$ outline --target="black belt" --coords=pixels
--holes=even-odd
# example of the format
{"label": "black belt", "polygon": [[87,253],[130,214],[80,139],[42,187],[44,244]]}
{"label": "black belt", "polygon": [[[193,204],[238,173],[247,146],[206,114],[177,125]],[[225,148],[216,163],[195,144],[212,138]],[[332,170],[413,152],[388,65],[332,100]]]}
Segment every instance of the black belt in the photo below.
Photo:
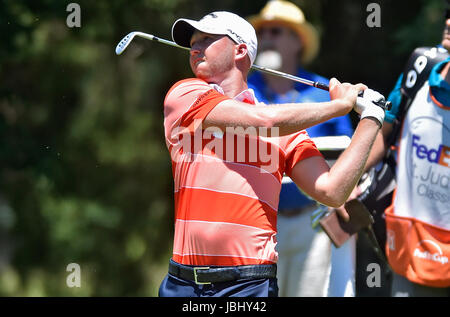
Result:
{"label": "black belt", "polygon": [[201,266],[197,267],[182,265],[170,259],[169,266],[169,273],[179,278],[192,281],[198,284],[209,284],[219,282],[235,281],[241,279],[248,279],[248,280],[264,278],[276,278],[277,264],[265,265],[249,265],[241,266],[219,267],[213,267]]}

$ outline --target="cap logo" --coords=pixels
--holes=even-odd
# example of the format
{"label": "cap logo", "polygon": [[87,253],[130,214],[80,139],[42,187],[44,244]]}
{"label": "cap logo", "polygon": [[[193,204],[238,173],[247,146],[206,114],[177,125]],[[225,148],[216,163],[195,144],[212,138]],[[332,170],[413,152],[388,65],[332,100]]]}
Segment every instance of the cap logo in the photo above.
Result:
{"label": "cap logo", "polygon": [[218,18],[218,17],[215,13],[211,13],[206,16],[204,17],[209,17],[209,16],[213,18]]}
{"label": "cap logo", "polygon": [[242,43],[246,43],[242,38],[241,36],[240,36],[232,30],[231,29],[227,29],[227,30],[230,34],[234,35],[240,44]]}

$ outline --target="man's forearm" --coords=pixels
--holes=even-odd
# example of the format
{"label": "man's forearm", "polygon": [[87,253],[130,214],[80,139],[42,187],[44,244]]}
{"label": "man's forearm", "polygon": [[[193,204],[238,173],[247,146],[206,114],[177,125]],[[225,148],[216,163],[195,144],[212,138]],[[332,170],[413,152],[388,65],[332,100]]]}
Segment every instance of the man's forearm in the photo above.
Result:
{"label": "man's forearm", "polygon": [[308,128],[329,120],[336,117],[342,116],[347,114],[351,108],[342,101],[340,100],[334,100],[329,102],[313,103],[287,104],[266,107],[262,110],[266,112],[265,116],[270,118],[269,123],[270,127],[278,127],[280,135],[288,135]]}
{"label": "man's forearm", "polygon": [[334,191],[336,200],[336,206],[342,205],[347,199],[359,180],[364,170],[369,154],[379,130],[379,124],[373,120],[369,119],[362,119],[358,125],[352,138],[352,141],[348,148],[344,151],[328,173],[328,185],[330,190]]}
{"label": "man's forearm", "polygon": [[387,143],[387,139],[389,135],[392,131],[392,124],[385,122],[381,130],[377,133],[376,139],[370,152],[364,170],[365,173],[372,167],[376,165],[377,163],[381,161],[387,150],[389,146]]}
{"label": "man's forearm", "polygon": [[335,117],[347,114],[351,109],[351,104],[350,106],[341,100],[335,100],[327,102],[317,103],[307,103],[255,106],[232,100],[226,100],[217,105],[208,115],[203,122],[203,127],[216,127],[220,128],[224,131],[230,127],[241,127],[245,129],[250,127],[259,128],[267,128],[270,133],[273,128],[277,129],[276,133],[280,136],[288,135],[300,131],[328,120]]}

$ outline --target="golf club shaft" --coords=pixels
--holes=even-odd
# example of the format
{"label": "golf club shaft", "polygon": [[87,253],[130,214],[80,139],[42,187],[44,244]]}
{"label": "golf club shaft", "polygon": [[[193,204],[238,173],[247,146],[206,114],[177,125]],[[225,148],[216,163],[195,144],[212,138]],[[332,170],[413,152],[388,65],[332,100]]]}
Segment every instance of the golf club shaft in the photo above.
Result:
{"label": "golf club shaft", "polygon": [[[312,81],[279,71],[274,70],[264,67],[256,65],[252,65],[252,69],[273,75],[288,79],[304,84],[311,86],[328,91],[329,91],[329,86],[323,83],[317,82]],[[141,37],[165,44],[186,50],[190,50],[190,48],[184,47],[179,45],[174,42],[156,37],[156,36],[140,32],[136,34],[136,35]]]}
{"label": "golf club shaft", "polygon": [[253,69],[273,75],[281,77],[295,81],[304,84],[311,86],[328,91],[329,91],[329,86],[323,83],[311,81],[306,79],[302,78],[289,74],[271,69],[264,67],[256,65],[252,65],[252,69]]}

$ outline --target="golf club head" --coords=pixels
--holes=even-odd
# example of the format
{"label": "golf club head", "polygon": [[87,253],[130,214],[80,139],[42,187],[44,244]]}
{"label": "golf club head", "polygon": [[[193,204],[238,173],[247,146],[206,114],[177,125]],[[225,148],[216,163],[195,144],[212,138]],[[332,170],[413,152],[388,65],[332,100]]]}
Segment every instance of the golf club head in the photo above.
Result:
{"label": "golf club head", "polygon": [[131,32],[123,38],[117,45],[115,51],[116,54],[119,55],[124,51],[136,35],[136,32]]}

